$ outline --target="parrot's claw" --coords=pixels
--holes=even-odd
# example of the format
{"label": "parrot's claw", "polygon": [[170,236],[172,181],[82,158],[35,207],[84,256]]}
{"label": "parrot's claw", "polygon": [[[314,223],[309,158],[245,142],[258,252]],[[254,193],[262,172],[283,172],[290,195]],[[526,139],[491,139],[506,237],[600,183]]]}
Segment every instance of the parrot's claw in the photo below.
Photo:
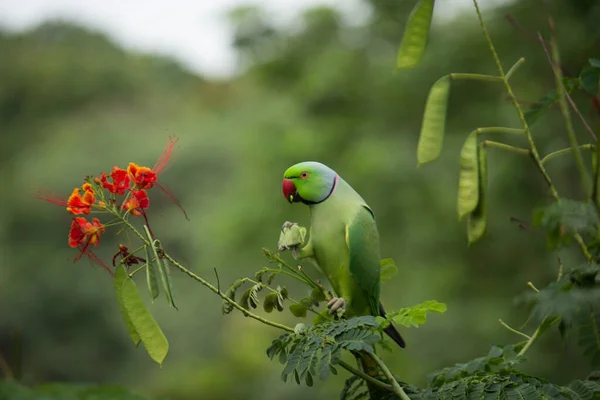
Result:
{"label": "parrot's claw", "polygon": [[335,297],[331,298],[327,304],[327,308],[329,308],[329,314],[331,315],[335,313],[337,313],[339,317],[345,310],[346,304],[346,303],[345,299],[341,297],[338,298]]}

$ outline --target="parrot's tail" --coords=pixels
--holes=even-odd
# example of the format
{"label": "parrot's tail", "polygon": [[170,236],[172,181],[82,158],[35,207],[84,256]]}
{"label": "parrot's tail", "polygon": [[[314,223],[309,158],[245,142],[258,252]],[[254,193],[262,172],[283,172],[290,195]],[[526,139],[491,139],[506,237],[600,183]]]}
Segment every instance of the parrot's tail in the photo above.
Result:
{"label": "parrot's tail", "polygon": [[[404,340],[398,331],[393,324],[390,323],[388,327],[384,329],[384,332],[402,348],[406,348],[406,344]],[[379,303],[380,315],[385,317],[386,313],[381,302]]]}

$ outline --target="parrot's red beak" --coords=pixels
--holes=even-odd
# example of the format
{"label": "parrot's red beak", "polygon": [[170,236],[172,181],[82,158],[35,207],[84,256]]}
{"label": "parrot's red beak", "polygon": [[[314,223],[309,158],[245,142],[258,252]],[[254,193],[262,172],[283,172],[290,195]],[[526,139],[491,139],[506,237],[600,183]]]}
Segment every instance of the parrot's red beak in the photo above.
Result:
{"label": "parrot's red beak", "polygon": [[284,179],[283,181],[282,188],[283,194],[287,201],[291,202],[292,203],[298,199],[297,189],[292,180],[288,179]]}

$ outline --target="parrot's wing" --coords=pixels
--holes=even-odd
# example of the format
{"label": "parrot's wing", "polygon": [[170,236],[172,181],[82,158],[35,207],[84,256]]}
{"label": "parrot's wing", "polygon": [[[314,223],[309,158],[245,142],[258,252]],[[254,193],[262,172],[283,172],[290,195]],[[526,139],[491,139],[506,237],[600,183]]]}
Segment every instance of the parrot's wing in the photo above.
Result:
{"label": "parrot's wing", "polygon": [[369,207],[363,204],[349,225],[346,226],[346,241],[349,252],[349,270],[354,279],[363,290],[366,296],[368,297],[372,315],[379,315],[380,268],[379,234],[378,233],[373,213]]}

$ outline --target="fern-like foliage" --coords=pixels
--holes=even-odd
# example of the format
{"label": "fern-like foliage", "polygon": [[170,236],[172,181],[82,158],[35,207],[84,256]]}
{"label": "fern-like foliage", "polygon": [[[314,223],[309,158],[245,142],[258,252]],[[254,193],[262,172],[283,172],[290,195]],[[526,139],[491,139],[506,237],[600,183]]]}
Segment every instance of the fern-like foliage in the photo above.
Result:
{"label": "fern-like foliage", "polygon": [[532,307],[532,317],[533,321],[549,320],[560,321],[559,327],[562,335],[566,336],[572,331],[576,333],[578,343],[583,353],[588,356],[594,368],[600,368],[600,286],[597,281],[597,277],[600,270],[600,266],[596,264],[583,264],[579,266],[566,269],[561,278],[558,282],[553,282],[538,292],[528,292],[519,297],[517,301]]}
{"label": "fern-like foliage", "polygon": [[344,320],[332,321],[310,326],[302,324],[297,325],[294,333],[286,333],[277,338],[267,350],[267,354],[271,360],[277,356],[284,367],[281,377],[284,383],[291,374],[299,385],[303,380],[308,386],[312,386],[314,377],[318,376],[321,380],[327,379],[330,374],[337,374],[336,366],[339,362],[343,350],[374,352],[373,346],[381,340],[381,334],[379,330],[379,324],[373,316],[363,316]]}
{"label": "fern-like foliage", "polygon": [[586,237],[596,238],[600,224],[600,218],[596,209],[591,203],[562,199],[560,203],[556,202],[546,207],[540,208],[534,212],[533,221],[533,225],[544,229],[547,233],[547,243],[549,247],[553,249],[568,245],[572,242],[572,235],[577,233]]}
{"label": "fern-like foliage", "polygon": [[518,352],[522,346],[509,345],[502,347],[493,345],[486,356],[476,358],[466,363],[459,363],[454,366],[445,368],[430,375],[429,380],[431,386],[436,387],[476,374],[487,374],[505,371],[512,371],[515,365],[524,361],[523,357],[518,356]]}

